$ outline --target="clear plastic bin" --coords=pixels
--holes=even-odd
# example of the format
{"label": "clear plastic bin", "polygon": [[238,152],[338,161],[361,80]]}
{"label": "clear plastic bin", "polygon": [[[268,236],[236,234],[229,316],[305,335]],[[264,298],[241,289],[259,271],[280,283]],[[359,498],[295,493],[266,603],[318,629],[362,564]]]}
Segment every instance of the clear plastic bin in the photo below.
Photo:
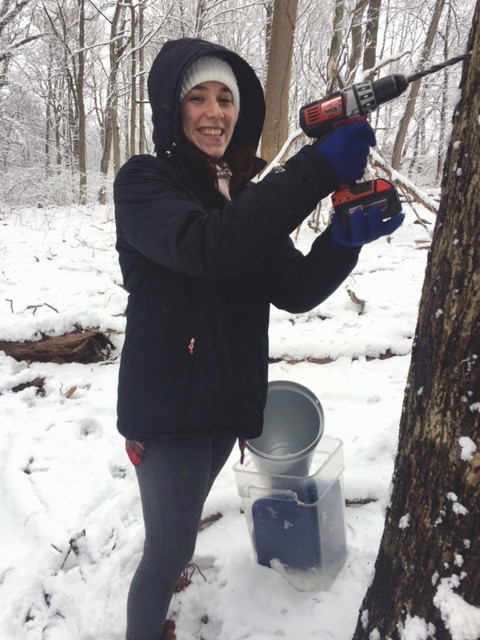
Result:
{"label": "clear plastic bin", "polygon": [[328,590],[334,581],[347,556],[344,497],[342,476],[344,468],[342,440],[323,437],[315,451],[312,468],[317,470],[307,477],[265,474],[257,471],[253,459],[246,455],[244,464],[236,463],[234,469],[238,492],[242,499],[243,507],[257,563],[273,568],[280,573],[296,588],[301,591]]}

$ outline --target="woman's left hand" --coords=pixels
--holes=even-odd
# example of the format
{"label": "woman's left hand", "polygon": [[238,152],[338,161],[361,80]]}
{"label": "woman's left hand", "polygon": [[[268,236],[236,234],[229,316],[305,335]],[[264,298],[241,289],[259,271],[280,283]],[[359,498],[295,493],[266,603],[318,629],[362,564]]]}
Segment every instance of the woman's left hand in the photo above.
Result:
{"label": "woman's left hand", "polygon": [[381,210],[377,207],[371,207],[365,213],[362,211],[357,211],[352,214],[350,218],[350,230],[346,231],[343,227],[337,215],[333,215],[331,223],[331,234],[332,244],[338,248],[358,248],[379,238],[393,233],[402,223],[405,217],[404,213],[399,213],[383,221]]}

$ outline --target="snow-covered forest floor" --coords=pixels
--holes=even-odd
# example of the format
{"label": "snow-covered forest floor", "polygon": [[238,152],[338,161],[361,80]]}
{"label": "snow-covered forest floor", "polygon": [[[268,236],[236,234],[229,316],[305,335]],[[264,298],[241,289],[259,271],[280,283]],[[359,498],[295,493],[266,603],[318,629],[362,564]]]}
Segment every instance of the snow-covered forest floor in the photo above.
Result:
{"label": "snow-covered forest floor", "polygon": [[[125,602],[129,583],[141,554],[143,538],[141,511],[135,475],[115,425],[116,382],[126,302],[114,248],[114,226],[110,207],[15,210],[0,220],[0,340],[37,340],[42,332],[57,335],[73,330],[76,325],[117,332],[110,335],[116,348],[107,362],[91,365],[17,362],[0,351],[0,636],[1,640],[120,640],[125,628]],[[272,308],[270,357],[278,360],[270,366],[270,380],[293,380],[309,387],[322,402],[326,420],[325,435],[343,439],[345,459],[345,497],[350,501],[367,502],[346,508],[349,556],[336,581],[328,592],[299,592],[274,571],[255,564],[232,468],[240,457],[236,448],[208,498],[203,516],[219,512],[224,516],[199,533],[194,561],[205,575],[193,574],[193,584],[172,599],[171,615],[177,622],[179,640],[268,640],[279,637],[289,640],[348,640],[352,636],[362,598],[370,581],[382,531],[396,447],[401,408],[430,236],[407,207],[405,225],[388,240],[382,239],[364,248],[354,272],[330,299],[306,315],[293,316]],[[306,252],[315,235],[304,223],[297,245]],[[38,395],[36,386],[14,391],[20,384],[43,377],[45,395]],[[433,225],[433,216],[422,211],[423,217]],[[305,362],[306,358],[332,362]]]}

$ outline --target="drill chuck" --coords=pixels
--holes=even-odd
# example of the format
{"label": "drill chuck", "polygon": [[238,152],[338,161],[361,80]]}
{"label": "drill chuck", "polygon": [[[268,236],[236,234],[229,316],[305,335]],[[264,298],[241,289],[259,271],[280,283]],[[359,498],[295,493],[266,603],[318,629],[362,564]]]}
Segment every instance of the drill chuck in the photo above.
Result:
{"label": "drill chuck", "polygon": [[375,81],[370,81],[354,84],[340,92],[345,95],[345,118],[352,118],[357,116],[366,115],[375,110],[381,105],[401,95],[406,89],[408,85],[408,80],[404,75],[396,74],[386,76]]}
{"label": "drill chuck", "polygon": [[392,74],[379,79],[371,83],[374,94],[375,94],[376,104],[375,108],[399,96],[407,89],[409,82],[406,76],[401,74]]}

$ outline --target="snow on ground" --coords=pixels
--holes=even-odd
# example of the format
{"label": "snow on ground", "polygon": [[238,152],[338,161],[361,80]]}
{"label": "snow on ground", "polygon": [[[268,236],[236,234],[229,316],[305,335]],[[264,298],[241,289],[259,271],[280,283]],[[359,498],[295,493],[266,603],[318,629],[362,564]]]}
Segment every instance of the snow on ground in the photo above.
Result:
{"label": "snow on ground", "polygon": [[[224,516],[200,533],[194,559],[207,580],[195,572],[192,585],[172,599],[171,614],[177,621],[179,640],[243,640],[296,639],[348,640],[353,632],[362,598],[370,581],[382,531],[397,440],[398,426],[427,252],[418,248],[429,237],[409,211],[404,226],[387,242],[386,238],[364,248],[355,271],[331,298],[308,314],[293,316],[273,308],[271,327],[271,357],[280,360],[270,366],[270,380],[293,380],[310,388],[319,397],[326,415],[325,435],[343,439],[346,464],[344,478],[347,500],[372,499],[369,503],[347,508],[349,558],[328,592],[298,592],[275,571],[256,565],[232,470],[239,457],[236,449],[218,479],[206,503],[204,516],[220,511]],[[91,365],[17,362],[0,351],[0,540],[0,640],[119,640],[124,632],[126,591],[141,554],[143,539],[141,512],[135,475],[115,426],[115,392],[122,333],[111,335],[117,348],[108,362]],[[122,332],[126,299],[114,249],[114,228],[109,207],[14,211],[0,221],[0,340],[40,339],[41,333],[62,334],[78,325]],[[45,396],[37,395],[34,386],[15,393],[12,389],[39,376],[45,379]],[[316,236],[304,225],[297,245],[305,251]],[[324,364],[306,362],[307,358],[332,360]],[[292,366],[284,359],[304,361]]]}

